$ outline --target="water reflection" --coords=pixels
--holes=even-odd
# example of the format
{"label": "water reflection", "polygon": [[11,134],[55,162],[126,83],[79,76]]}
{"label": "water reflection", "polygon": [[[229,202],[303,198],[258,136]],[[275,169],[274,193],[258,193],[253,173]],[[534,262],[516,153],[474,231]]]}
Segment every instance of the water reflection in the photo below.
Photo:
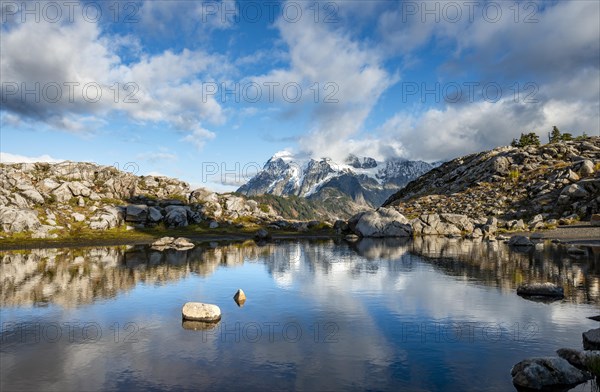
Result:
{"label": "water reflection", "polygon": [[142,283],[159,285],[179,280],[193,274],[210,277],[219,267],[241,266],[245,262],[262,262],[281,288],[291,285],[295,271],[302,271],[302,275],[331,275],[348,274],[355,278],[368,274],[377,275],[384,266],[387,274],[397,275],[401,271],[410,270],[415,257],[447,275],[499,288],[503,291],[512,291],[523,282],[553,282],[564,287],[567,301],[578,303],[600,303],[600,274],[598,249],[589,248],[587,256],[575,256],[568,254],[564,246],[547,243],[543,250],[515,251],[502,243],[428,237],[412,239],[367,239],[354,243],[349,247],[339,246],[333,241],[303,242],[257,245],[252,241],[221,246],[199,247],[191,250],[158,252],[143,246],[64,249],[40,249],[0,252],[0,303],[2,307],[39,305],[51,303],[67,307],[92,303],[95,299],[111,298]]}
{"label": "water reflection", "polygon": [[[3,322],[0,370],[0,390],[184,390],[287,389],[310,390],[365,389],[388,390],[478,390],[481,384],[491,390],[511,390],[509,367],[527,356],[551,355],[557,348],[581,346],[581,332],[597,325],[584,317],[595,314],[598,303],[598,255],[591,251],[587,257],[573,258],[562,248],[548,244],[543,251],[513,252],[505,244],[431,238],[413,240],[364,240],[350,245],[343,241],[293,241],[258,245],[253,242],[198,248],[182,252],[155,252],[144,246],[76,249],[43,249],[1,252],[0,289]],[[549,281],[565,285],[566,300],[547,305],[523,300],[513,292],[519,281]],[[193,299],[217,304],[224,312],[221,322],[209,325],[181,320],[181,305]],[[231,297],[239,287],[249,296],[244,308],[239,308]],[[56,338],[55,329],[62,328],[62,337]],[[70,327],[76,325],[72,340]]]}

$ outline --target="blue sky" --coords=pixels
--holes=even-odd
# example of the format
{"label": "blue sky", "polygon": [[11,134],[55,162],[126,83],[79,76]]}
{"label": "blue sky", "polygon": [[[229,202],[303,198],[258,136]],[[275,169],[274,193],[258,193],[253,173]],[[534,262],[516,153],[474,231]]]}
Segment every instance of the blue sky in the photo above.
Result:
{"label": "blue sky", "polygon": [[[2,1],[0,146],[2,161],[55,160],[89,161],[122,167],[140,174],[159,173],[218,190],[233,190],[277,151],[288,150],[299,158],[327,156],[340,161],[350,153],[382,159],[397,157],[435,161],[503,145],[522,132],[534,131],[544,138],[553,125],[570,132],[600,135],[600,5],[597,1],[529,2],[457,1],[402,2],[366,1],[224,1],[25,2]],[[223,93],[223,86],[239,94]]]}

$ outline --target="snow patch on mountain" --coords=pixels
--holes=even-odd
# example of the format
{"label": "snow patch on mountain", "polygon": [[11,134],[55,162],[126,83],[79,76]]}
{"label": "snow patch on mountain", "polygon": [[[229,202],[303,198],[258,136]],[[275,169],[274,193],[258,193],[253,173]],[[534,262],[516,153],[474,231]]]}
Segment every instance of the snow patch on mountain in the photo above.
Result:
{"label": "snow patch on mountain", "polygon": [[291,195],[310,198],[320,198],[322,190],[329,189],[339,194],[350,197],[353,201],[374,206],[413,180],[437,166],[421,161],[411,161],[404,159],[395,159],[384,161],[378,161],[369,157],[359,157],[351,154],[343,163],[335,162],[328,158],[314,159],[300,159],[288,151],[281,151],[272,156],[260,171],[237,191],[248,196],[264,194],[271,194],[281,196]]}

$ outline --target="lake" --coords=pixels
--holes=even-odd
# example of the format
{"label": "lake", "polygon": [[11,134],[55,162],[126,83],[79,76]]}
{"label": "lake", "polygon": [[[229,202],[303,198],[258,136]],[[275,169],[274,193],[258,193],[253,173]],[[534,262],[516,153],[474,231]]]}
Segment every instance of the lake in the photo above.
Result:
{"label": "lake", "polygon": [[[526,357],[552,355],[560,347],[582,348],[581,333],[599,325],[586,317],[600,314],[600,254],[598,248],[588,248],[587,255],[569,255],[564,247],[547,242],[543,250],[514,251],[502,243],[428,237],[412,240],[363,240],[355,244],[339,240],[287,241],[258,245],[253,242],[222,244],[213,243],[187,251],[155,252],[144,246],[54,249],[0,252],[2,344],[0,354],[0,389],[75,391],[100,390],[312,390],[513,391],[510,368]],[[554,282],[564,287],[566,299],[549,303],[536,302],[516,296],[516,288],[521,282]],[[181,308],[188,300],[216,304],[222,309],[222,320],[215,325],[181,321]],[[232,297],[242,287],[249,300],[240,308]],[[590,382],[574,390],[594,390]]]}

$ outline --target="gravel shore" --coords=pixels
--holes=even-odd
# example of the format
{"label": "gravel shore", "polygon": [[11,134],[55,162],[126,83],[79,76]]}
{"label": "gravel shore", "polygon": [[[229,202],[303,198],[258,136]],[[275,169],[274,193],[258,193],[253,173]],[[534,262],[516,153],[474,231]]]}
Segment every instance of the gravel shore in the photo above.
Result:
{"label": "gravel shore", "polygon": [[591,226],[589,222],[580,222],[574,225],[560,226],[552,230],[546,230],[533,233],[522,233],[530,236],[533,235],[539,236],[540,235],[545,239],[556,239],[566,243],[581,244],[600,245],[600,227]]}

